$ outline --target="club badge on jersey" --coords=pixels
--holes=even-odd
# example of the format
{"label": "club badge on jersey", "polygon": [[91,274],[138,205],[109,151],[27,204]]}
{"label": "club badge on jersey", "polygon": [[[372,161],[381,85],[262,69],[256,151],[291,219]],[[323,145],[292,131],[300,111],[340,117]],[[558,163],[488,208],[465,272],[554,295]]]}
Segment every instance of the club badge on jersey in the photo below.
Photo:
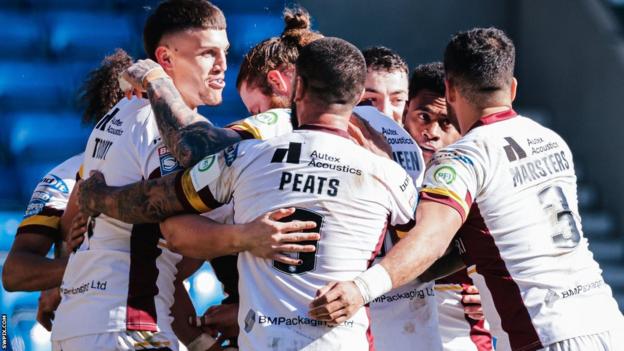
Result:
{"label": "club badge on jersey", "polygon": [[160,168],[161,176],[164,176],[178,170],[182,169],[178,162],[175,158],[170,152],[166,146],[162,146],[158,148],[158,152],[160,164]]}

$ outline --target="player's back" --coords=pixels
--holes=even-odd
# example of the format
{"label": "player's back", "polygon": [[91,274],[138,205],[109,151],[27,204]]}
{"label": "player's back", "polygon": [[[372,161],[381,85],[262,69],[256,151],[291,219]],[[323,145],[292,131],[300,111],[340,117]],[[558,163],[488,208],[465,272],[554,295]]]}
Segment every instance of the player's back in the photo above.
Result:
{"label": "player's back", "polygon": [[425,183],[424,194],[448,195],[460,213],[469,213],[459,233],[460,247],[469,263],[474,264],[468,271],[480,291],[485,311],[500,349],[532,349],[571,337],[602,332],[621,322],[621,316],[609,288],[602,279],[600,268],[594,260],[583,235],[577,203],[576,179],[571,152],[563,139],[552,131],[527,118],[508,113],[491,119],[471,130],[459,141],[435,155]]}
{"label": "player's back", "polygon": [[[88,334],[134,330],[171,332],[169,309],[173,301],[173,282],[176,272],[175,264],[182,258],[166,249],[157,225],[151,224],[130,225],[102,214],[90,220],[85,240],[69,260],[61,288],[63,300],[57,311],[53,339],[58,340]],[[108,184],[115,186],[130,184],[144,179],[157,177],[176,168],[177,163],[163,145],[160,139],[149,101],[144,99],[123,99],[105,116],[97,123],[87,143],[83,166],[83,174],[87,176],[92,169],[103,173]],[[90,315],[86,320],[77,319],[76,315]]]}
{"label": "player's back", "polygon": [[[302,265],[291,266],[257,258],[246,252],[239,255],[241,305],[239,309],[239,322],[241,326],[239,341],[242,350],[256,349],[261,350],[317,349],[330,350],[369,350],[367,331],[369,322],[366,311],[362,309],[353,318],[339,326],[332,328],[321,322],[307,318],[308,307],[317,290],[330,281],[351,280],[366,269],[379,248],[387,225],[408,223],[412,218],[417,197],[411,178],[394,161],[376,156],[351,142],[346,134],[336,135],[332,131],[303,129],[262,142],[246,141],[224,151],[217,159],[205,159],[190,172],[195,188],[203,188],[208,185],[217,201],[226,203],[231,193],[235,211],[234,219],[236,223],[247,223],[268,211],[280,208],[294,207],[298,209],[293,218],[317,221],[321,239],[315,243],[317,252],[299,255]],[[212,182],[220,174],[218,183]]]}

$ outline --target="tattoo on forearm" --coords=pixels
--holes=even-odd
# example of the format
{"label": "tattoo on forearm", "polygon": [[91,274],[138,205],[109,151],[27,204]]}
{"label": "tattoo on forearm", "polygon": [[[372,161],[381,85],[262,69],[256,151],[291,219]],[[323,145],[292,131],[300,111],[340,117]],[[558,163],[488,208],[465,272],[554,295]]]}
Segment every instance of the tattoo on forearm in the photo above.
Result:
{"label": "tattoo on forearm", "polygon": [[148,94],[163,141],[178,160],[183,167],[190,167],[206,156],[214,153],[240,140],[238,133],[228,129],[215,127],[203,117],[188,107],[170,79],[156,79],[148,84]]}
{"label": "tattoo on forearm", "polygon": [[103,195],[104,201],[99,202],[101,208],[96,208],[97,211],[127,223],[158,223],[166,218],[176,214],[182,213],[184,209],[176,195],[175,188],[175,178],[177,172],[162,178],[147,180],[121,187],[107,187]]}

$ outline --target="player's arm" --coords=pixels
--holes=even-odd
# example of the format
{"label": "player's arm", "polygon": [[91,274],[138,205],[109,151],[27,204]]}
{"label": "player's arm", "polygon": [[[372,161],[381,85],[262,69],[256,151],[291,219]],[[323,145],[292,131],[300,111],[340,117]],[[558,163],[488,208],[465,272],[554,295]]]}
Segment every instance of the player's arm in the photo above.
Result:
{"label": "player's arm", "polygon": [[429,201],[423,201],[418,205],[416,226],[388,252],[382,261],[358,277],[371,277],[377,283],[365,285],[368,289],[374,287],[374,291],[370,291],[364,296],[355,281],[345,282],[334,282],[320,289],[315,300],[311,303],[310,316],[315,319],[327,321],[334,323],[341,323],[349,318],[365,304],[382,294],[390,290],[401,286],[415,279],[444,254],[453,237],[462,224],[461,216],[453,209],[445,205]]}
{"label": "player's arm", "polygon": [[457,247],[452,244],[445,253],[444,255],[437,260],[424,272],[417,278],[421,281],[428,282],[443,278],[465,268],[466,266],[460,255]]}
{"label": "player's arm", "polygon": [[157,223],[172,215],[184,213],[185,209],[180,199],[176,194],[176,179],[183,175],[182,171],[175,172],[160,178],[145,180],[124,186],[115,187],[107,185],[103,173],[93,170],[88,178],[78,186],[78,200],[80,211],[88,216],[94,216],[101,213],[124,222],[133,224],[144,223]]}
{"label": "player's arm", "polygon": [[240,224],[221,224],[203,216],[195,215],[185,215],[170,217],[161,224],[161,230],[171,250],[186,256],[208,260],[217,257],[247,251],[258,257],[270,259],[293,265],[301,264],[299,259],[291,258],[283,253],[288,252],[315,252],[315,245],[300,245],[295,242],[311,240],[318,240],[320,237],[318,233],[305,233],[301,231],[315,228],[315,223],[311,221],[294,221],[286,223],[280,222],[281,219],[294,214],[295,208],[289,208],[269,212],[248,223]]}
{"label": "player's arm", "polygon": [[46,256],[55,241],[50,237],[41,233],[31,232],[23,232],[16,236],[10,251],[4,263],[2,274],[2,281],[4,288],[8,291],[38,291],[60,286],[67,262],[67,258],[49,259]]}
{"label": "player's arm", "polygon": [[213,154],[241,140],[239,133],[227,128],[220,128],[215,126],[204,117],[187,106],[170,78],[156,62],[148,59],[138,61],[126,70],[123,77],[136,89],[146,89],[163,141],[183,167],[190,167],[206,156]]}

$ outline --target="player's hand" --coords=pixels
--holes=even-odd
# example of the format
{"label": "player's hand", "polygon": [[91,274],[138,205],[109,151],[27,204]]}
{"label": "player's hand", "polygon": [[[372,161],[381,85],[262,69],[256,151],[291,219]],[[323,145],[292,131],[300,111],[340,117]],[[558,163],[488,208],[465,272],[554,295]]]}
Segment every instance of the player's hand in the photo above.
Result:
{"label": "player's hand", "polygon": [[41,292],[38,303],[37,315],[36,319],[46,330],[51,331],[52,326],[52,322],[54,318],[54,313],[61,301],[60,290],[59,288],[52,288]]}
{"label": "player's hand", "polygon": [[347,132],[349,133],[351,140],[368,150],[380,156],[387,158],[392,158],[392,149],[382,134],[378,132],[365,120],[352,113],[349,123]]}
{"label": "player's hand", "polygon": [[193,326],[202,328],[207,333],[216,338],[218,334],[221,339],[226,339],[238,337],[239,332],[238,319],[238,304],[223,304],[210,307],[201,317],[199,316],[195,318],[191,317],[189,323]]}
{"label": "player's hand", "polygon": [[103,201],[103,195],[107,186],[104,176],[100,171],[91,171],[89,178],[76,184],[78,188],[78,194],[77,192],[79,210],[86,216],[96,216],[100,213],[96,210],[98,202]]}
{"label": "player's hand", "polygon": [[317,291],[315,299],[311,302],[309,314],[311,318],[327,322],[332,325],[337,325],[349,319],[362,307],[364,302],[360,291],[353,281],[345,282],[332,282]]}
{"label": "player's hand", "polygon": [[82,212],[78,212],[74,218],[72,222],[70,231],[66,243],[68,252],[72,252],[76,250],[80,246],[84,240],[84,235],[87,231],[87,226],[89,217]]}
{"label": "player's hand", "polygon": [[474,286],[471,285],[466,288],[464,288],[461,301],[464,308],[464,313],[470,318],[476,320],[480,320],[484,319],[484,315],[481,303],[481,298],[478,289]]}
{"label": "player's hand", "polygon": [[157,76],[161,77],[166,75],[161,66],[157,63],[150,59],[146,59],[144,60],[139,60],[125,70],[120,79],[120,87],[125,93],[127,98],[130,99],[133,94],[140,98],[146,86],[149,81],[149,77],[158,73]]}
{"label": "player's hand", "polygon": [[314,241],[320,239],[320,234],[315,232],[309,232],[305,233],[301,231],[316,228],[316,223],[312,221],[303,221],[279,222],[279,220],[292,214],[295,212],[295,208],[289,208],[287,209],[281,209],[264,214],[253,221],[245,225],[242,247],[247,251],[258,257],[270,259],[290,265],[298,265],[302,263],[300,259],[287,256],[283,253],[296,252],[314,252],[316,249],[315,245],[307,244],[296,244],[297,242],[306,241]]}

